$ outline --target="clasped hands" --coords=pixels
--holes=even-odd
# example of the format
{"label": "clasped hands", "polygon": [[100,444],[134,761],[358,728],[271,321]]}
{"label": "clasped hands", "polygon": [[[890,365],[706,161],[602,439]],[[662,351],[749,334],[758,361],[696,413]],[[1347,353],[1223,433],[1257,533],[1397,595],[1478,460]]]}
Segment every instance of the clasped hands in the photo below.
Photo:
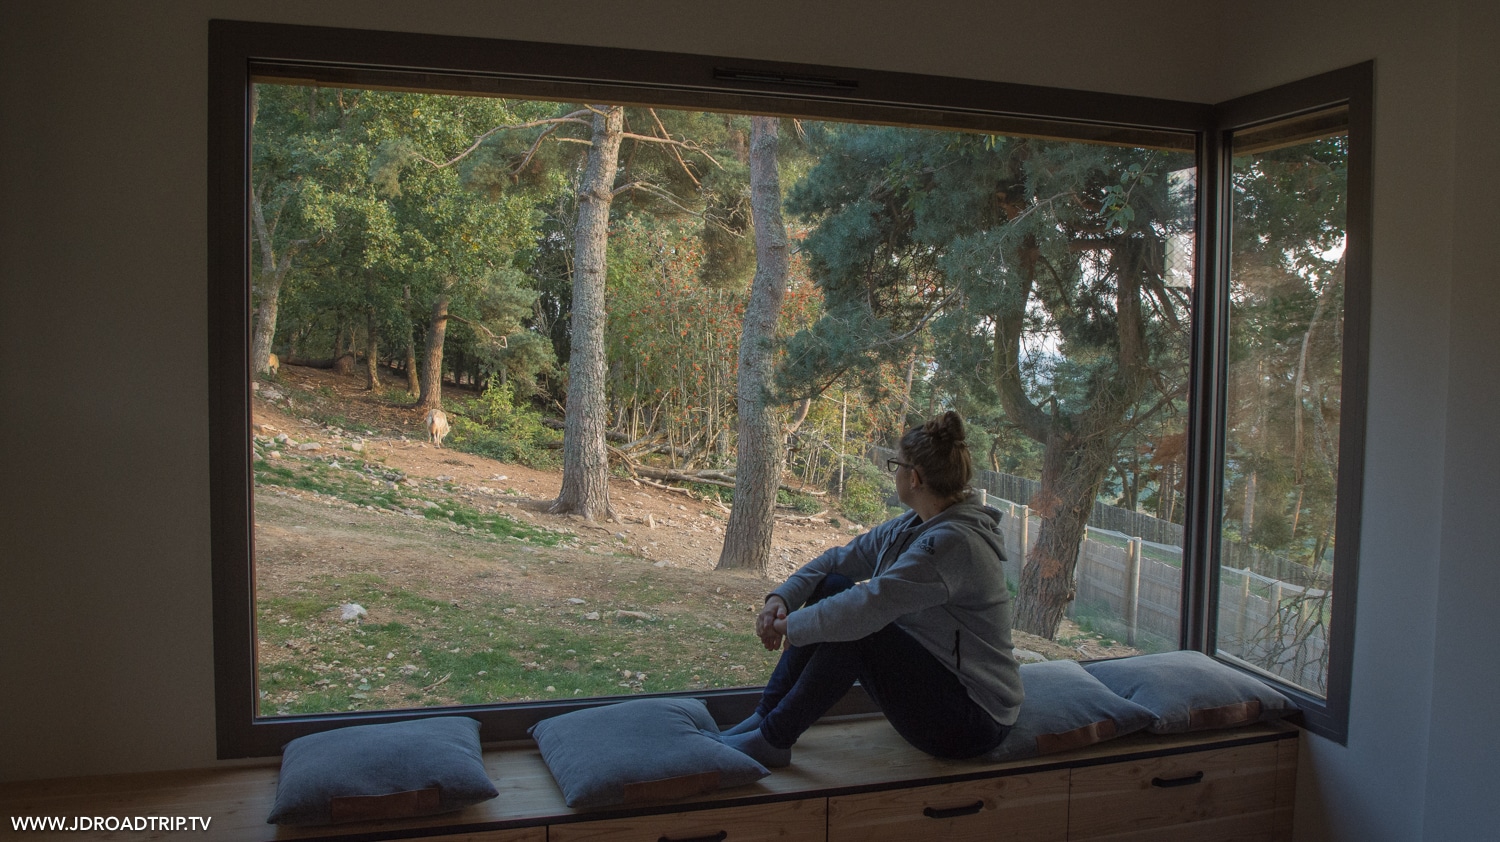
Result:
{"label": "clasped hands", "polygon": [[774,651],[782,648],[785,643],[788,610],[786,602],[778,595],[773,594],[767,598],[755,621],[755,631],[767,650]]}

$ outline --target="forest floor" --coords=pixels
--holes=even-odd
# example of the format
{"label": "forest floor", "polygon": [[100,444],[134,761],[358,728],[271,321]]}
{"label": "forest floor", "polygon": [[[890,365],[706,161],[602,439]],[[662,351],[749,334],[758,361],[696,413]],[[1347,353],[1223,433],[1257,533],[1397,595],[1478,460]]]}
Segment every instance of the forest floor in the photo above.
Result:
{"label": "forest floor", "polygon": [[[284,365],[277,379],[258,382],[252,405],[256,442],[255,549],[263,713],[289,713],[757,685],[775,662],[751,633],[752,619],[769,588],[824,549],[846,543],[862,526],[777,513],[770,570],[764,574],[715,570],[728,513],[720,504],[612,475],[609,488],[617,522],[595,523],[546,511],[559,492],[561,475],[428,444],[420,418],[393,372],[382,391],[365,390],[363,375]],[[1065,621],[1055,641],[1017,632],[1015,644],[1027,660],[1108,657],[1133,651]]]}

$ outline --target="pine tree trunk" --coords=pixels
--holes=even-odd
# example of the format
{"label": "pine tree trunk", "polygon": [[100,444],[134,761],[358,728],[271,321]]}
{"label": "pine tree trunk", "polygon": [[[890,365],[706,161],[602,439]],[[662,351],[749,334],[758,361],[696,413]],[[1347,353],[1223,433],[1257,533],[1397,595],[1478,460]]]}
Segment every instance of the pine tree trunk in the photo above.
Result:
{"label": "pine tree trunk", "polygon": [[409,324],[407,333],[406,354],[406,372],[408,384],[408,394],[412,397],[420,397],[420,382],[415,351],[414,331]]}
{"label": "pine tree trunk", "polygon": [[1014,624],[1015,628],[1050,639],[1054,637],[1067,608],[1076,595],[1075,573],[1079,554],[1095,499],[1110,467],[1113,455],[1112,438],[1107,436],[1081,436],[1058,433],[1059,441],[1049,442],[1046,449],[1040,487],[1030,502],[1032,513],[1040,516],[1038,539],[1026,556],[1018,594]]}
{"label": "pine tree trunk", "polygon": [[774,526],[774,506],[782,472],[785,449],[779,414],[769,401],[776,329],[787,286],[789,267],[787,239],[782,217],[777,153],[778,117],[752,117],[750,157],[750,188],[756,252],[756,269],[740,342],[737,391],[738,435],[734,500],[717,569],[766,570],[769,564]]}
{"label": "pine tree trunk", "polygon": [[370,300],[366,312],[366,323],[367,389],[374,392],[379,389],[378,350],[379,327],[377,311],[374,303],[376,291],[375,279],[371,278],[367,282],[367,292]]}
{"label": "pine tree trunk", "polygon": [[416,408],[423,411],[441,408],[442,372],[443,353],[448,311],[450,300],[446,294],[440,294],[434,300],[426,339],[425,358],[422,369],[419,396]]}
{"label": "pine tree trunk", "polygon": [[251,187],[252,215],[256,238],[261,245],[262,269],[256,291],[259,298],[256,308],[253,326],[250,358],[252,371],[256,373],[266,373],[275,335],[279,308],[279,291],[292,265],[293,247],[287,246],[278,260],[272,245],[272,234],[264,219],[264,213],[256,193]]}
{"label": "pine tree trunk", "polygon": [[259,373],[268,372],[268,361],[272,348],[279,308],[279,292],[283,275],[273,270],[269,272],[263,272],[258,290],[259,300],[255,313],[250,360],[252,371]]}
{"label": "pine tree trunk", "polygon": [[913,352],[905,378],[901,402],[894,434],[894,438],[897,443],[906,431],[911,405],[911,400],[915,371],[917,364],[917,354]]}
{"label": "pine tree trunk", "polygon": [[[420,383],[415,351],[415,325],[408,321],[406,328],[406,341],[405,345],[406,371],[408,386],[408,396],[418,398],[420,394]],[[404,309],[409,318],[412,311],[410,286],[403,288]]]}
{"label": "pine tree trunk", "polygon": [[[268,361],[273,345],[279,309],[279,290],[291,266],[292,246],[285,247],[279,261],[272,244],[272,233],[267,224],[257,191],[251,186],[252,218],[255,238],[259,242],[262,260],[262,271],[256,291],[259,297],[253,322],[250,361],[251,371],[258,374],[268,373]],[[258,95],[252,85],[250,112],[250,121],[252,134],[258,110]]]}
{"label": "pine tree trunk", "polygon": [[[1136,404],[1148,382],[1144,340],[1145,327],[1139,299],[1139,276],[1133,266],[1127,266],[1117,275],[1117,368],[1113,377],[1092,385],[1087,407],[1067,414],[1052,400],[1050,413],[1030,400],[1020,374],[1021,339],[1025,321],[1024,306],[996,313],[995,365],[997,390],[1008,419],[1045,448],[1041,484],[1029,505],[1041,521],[1037,542],[1027,554],[1017,601],[1015,628],[1052,639],[1075,592],[1075,573],[1080,549],[1098,492],[1114,461],[1115,447],[1125,414]],[[1021,246],[1018,260],[1024,284],[1020,301],[1026,302],[1036,281],[1041,252],[1031,236]],[[1141,256],[1116,253],[1116,260],[1134,260]]]}
{"label": "pine tree trunk", "polygon": [[593,121],[593,134],[585,173],[579,192],[578,220],[576,225],[569,370],[563,452],[563,477],[559,495],[550,508],[553,513],[576,513],[591,521],[613,517],[608,490],[608,455],[605,442],[605,290],[609,216],[623,128],[623,107],[598,105]]}

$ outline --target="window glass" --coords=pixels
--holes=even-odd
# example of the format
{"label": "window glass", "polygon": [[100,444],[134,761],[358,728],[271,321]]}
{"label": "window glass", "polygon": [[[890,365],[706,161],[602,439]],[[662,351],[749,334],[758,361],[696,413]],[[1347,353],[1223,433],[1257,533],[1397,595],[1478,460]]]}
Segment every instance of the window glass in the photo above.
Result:
{"label": "window glass", "polygon": [[[900,512],[885,464],[904,429],[950,407],[966,416],[979,487],[1004,514],[1019,647],[1035,658],[1099,657],[1178,648],[1196,182],[1192,151],[965,132],[785,119],[778,154],[792,259],[777,338],[777,393],[790,427],[770,565],[764,574],[717,570],[734,477],[737,348],[754,265],[747,173],[749,116],[627,107],[607,234],[606,421],[615,451],[614,522],[589,523],[548,513],[558,487],[575,238],[594,116],[607,106],[257,83],[252,105],[251,234],[255,636],[258,715],[266,717],[714,690],[761,685],[775,660],[751,632],[751,617],[769,587],[815,555]],[[434,439],[425,406],[443,408],[447,435]]]}
{"label": "window glass", "polygon": [[1229,344],[1217,647],[1220,653],[1319,696],[1327,695],[1339,457],[1344,331],[1346,212],[1349,150],[1346,111],[1339,109],[1238,133],[1233,142],[1232,195],[1233,220],[1229,312]]}

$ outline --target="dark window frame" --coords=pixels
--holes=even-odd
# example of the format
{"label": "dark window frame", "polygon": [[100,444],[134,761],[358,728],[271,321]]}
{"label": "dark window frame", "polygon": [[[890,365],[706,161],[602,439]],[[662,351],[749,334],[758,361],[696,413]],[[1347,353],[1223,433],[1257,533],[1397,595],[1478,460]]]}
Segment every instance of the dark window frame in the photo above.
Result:
{"label": "dark window frame", "polygon": [[1215,654],[1215,622],[1218,612],[1219,559],[1223,504],[1223,471],[1228,335],[1229,251],[1232,194],[1229,188],[1234,135],[1260,126],[1344,107],[1349,141],[1345,231],[1346,235],[1341,402],[1335,535],[1327,692],[1322,698],[1285,682],[1273,682],[1302,708],[1302,724],[1312,732],[1346,745],[1352,673],[1368,400],[1371,266],[1373,219],[1373,62],[1364,62],[1216,105],[1216,127],[1202,151],[1204,180],[1214,179],[1213,206],[1204,210],[1210,215],[1212,253],[1200,256],[1199,293],[1204,296],[1194,320],[1194,331],[1204,328],[1203,344],[1194,362],[1203,364],[1191,387],[1206,404],[1198,409],[1206,416],[1191,426],[1190,436],[1203,435],[1206,440],[1189,443],[1189,460],[1208,455],[1189,490],[1205,517],[1190,517],[1185,542],[1208,565],[1191,565],[1192,573],[1205,576],[1185,589],[1184,615],[1184,647]]}
{"label": "dark window frame", "polygon": [[[1368,321],[1370,65],[1362,65],[1218,105],[929,76],[641,51],[459,37],[212,20],[209,27],[208,246],[210,469],[217,745],[220,758],[276,755],[289,739],[330,728],[459,713],[480,719],[484,741],[521,740],[531,723],[601,701],[565,701],[260,718],[256,707],[253,533],[249,379],[250,278],[248,105],[252,81],[392,88],[449,93],[651,105],[979,130],[1198,150],[1200,252],[1195,300],[1188,476],[1190,513],[1184,547],[1183,647],[1212,653],[1216,571],[1224,361],[1222,236],[1228,131],[1337,102],[1351,103],[1351,142],[1345,381],[1335,582],[1339,593],[1328,701],[1301,695],[1308,728],[1343,742],[1346,730],[1363,440]],[[721,723],[747,714],[759,696],[757,688],[671,694],[703,698]],[[874,710],[857,687],[833,714]]]}

